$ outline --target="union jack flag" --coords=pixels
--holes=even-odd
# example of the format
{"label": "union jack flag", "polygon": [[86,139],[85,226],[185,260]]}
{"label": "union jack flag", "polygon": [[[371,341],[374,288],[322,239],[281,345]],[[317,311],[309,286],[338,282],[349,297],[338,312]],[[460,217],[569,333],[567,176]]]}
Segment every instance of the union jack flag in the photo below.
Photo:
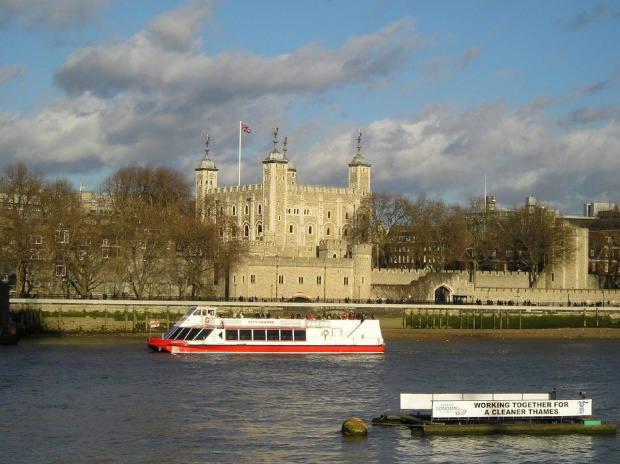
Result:
{"label": "union jack flag", "polygon": [[251,133],[251,127],[250,129],[247,125],[243,124],[242,125],[242,129],[244,132]]}

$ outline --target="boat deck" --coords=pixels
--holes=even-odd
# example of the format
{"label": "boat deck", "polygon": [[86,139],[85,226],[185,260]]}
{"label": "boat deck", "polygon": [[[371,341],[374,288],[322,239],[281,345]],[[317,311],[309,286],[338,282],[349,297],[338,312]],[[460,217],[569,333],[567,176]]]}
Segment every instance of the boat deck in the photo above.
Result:
{"label": "boat deck", "polygon": [[413,435],[476,435],[499,434],[530,434],[534,435],[571,434],[594,435],[617,433],[617,425],[590,418],[565,418],[561,421],[550,419],[530,419],[498,420],[454,421],[440,422],[432,421],[430,416],[405,414],[399,415],[391,415],[385,414],[377,418],[372,419],[372,426],[397,426],[410,428]]}

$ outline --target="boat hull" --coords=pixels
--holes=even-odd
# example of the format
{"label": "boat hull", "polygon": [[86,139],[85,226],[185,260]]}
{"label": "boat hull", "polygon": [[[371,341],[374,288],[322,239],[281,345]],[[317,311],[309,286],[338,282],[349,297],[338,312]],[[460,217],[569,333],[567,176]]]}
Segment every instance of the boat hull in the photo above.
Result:
{"label": "boat hull", "polygon": [[155,351],[169,352],[175,354],[205,354],[234,355],[267,355],[271,354],[284,355],[322,355],[367,354],[384,354],[386,345],[323,345],[301,344],[264,344],[260,345],[252,344],[235,344],[209,345],[205,344],[193,345],[172,340],[167,340],[159,338],[151,338],[148,342],[148,346]]}

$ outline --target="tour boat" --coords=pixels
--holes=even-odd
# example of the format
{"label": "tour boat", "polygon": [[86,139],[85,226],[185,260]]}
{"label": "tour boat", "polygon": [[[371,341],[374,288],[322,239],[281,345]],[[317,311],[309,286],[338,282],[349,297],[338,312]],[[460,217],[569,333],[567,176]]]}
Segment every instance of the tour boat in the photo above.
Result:
{"label": "tour boat", "polygon": [[176,354],[220,354],[237,355],[260,354],[381,354],[386,351],[378,320],[358,319],[314,319],[257,317],[253,318],[233,317],[229,318],[219,317],[215,307],[207,306],[193,306],[187,312],[172,328],[160,338],[156,337],[149,338],[148,345],[153,351],[164,351]]}

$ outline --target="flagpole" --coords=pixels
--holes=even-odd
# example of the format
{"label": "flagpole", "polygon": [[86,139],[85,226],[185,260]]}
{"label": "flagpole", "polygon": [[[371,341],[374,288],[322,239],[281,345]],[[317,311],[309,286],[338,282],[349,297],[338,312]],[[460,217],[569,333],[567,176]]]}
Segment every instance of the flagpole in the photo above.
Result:
{"label": "flagpole", "polygon": [[240,121],[239,124],[239,152],[238,171],[238,186],[240,186],[241,168],[241,147],[242,127],[242,121]]}

